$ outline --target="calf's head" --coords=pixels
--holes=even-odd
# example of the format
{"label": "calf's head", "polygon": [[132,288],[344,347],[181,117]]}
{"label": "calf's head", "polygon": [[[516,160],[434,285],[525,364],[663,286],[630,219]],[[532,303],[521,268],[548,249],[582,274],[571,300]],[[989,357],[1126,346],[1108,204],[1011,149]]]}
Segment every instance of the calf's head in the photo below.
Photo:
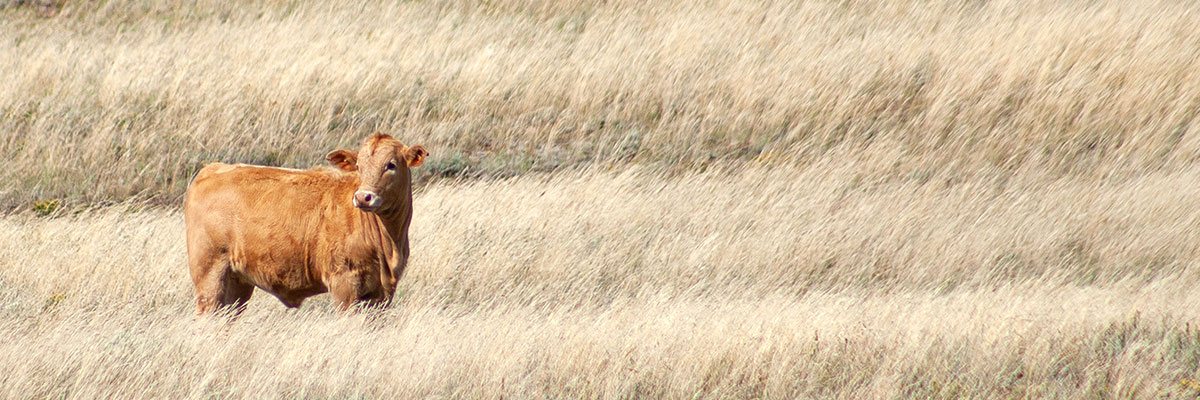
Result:
{"label": "calf's head", "polygon": [[360,184],[351,200],[356,207],[367,212],[386,212],[408,203],[411,199],[411,177],[409,168],[419,166],[428,154],[423,146],[406,146],[390,136],[379,132],[366,139],[358,153],[347,150],[336,150],[328,154],[326,158],[329,163],[346,171],[357,171],[360,178]]}

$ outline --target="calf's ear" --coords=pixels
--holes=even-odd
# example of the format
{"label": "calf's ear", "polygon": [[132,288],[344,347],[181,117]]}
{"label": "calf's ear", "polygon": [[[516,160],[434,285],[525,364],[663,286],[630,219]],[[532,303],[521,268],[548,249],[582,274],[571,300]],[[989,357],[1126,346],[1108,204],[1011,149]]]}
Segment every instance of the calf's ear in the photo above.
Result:
{"label": "calf's ear", "polygon": [[326,159],[330,164],[345,171],[357,171],[357,154],[348,150],[336,150],[327,154]]}
{"label": "calf's ear", "polygon": [[403,155],[409,167],[416,167],[422,164],[425,158],[429,153],[422,145],[417,145],[408,148],[405,150]]}

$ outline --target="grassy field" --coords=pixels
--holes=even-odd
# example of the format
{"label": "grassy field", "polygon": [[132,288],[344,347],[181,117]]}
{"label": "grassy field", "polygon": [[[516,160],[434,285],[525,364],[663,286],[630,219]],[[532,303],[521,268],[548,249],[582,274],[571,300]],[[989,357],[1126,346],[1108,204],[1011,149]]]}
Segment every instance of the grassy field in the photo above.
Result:
{"label": "grassy field", "polygon": [[1179,168],[1193,163],[1200,144],[1191,134],[1200,108],[1200,7],[1181,1],[843,1],[773,2],[429,1],[197,1],[64,2],[62,7],[19,6],[0,9],[0,150],[10,161],[0,174],[0,206],[27,209],[32,202],[60,198],[77,205],[142,198],[175,205],[202,162],[219,160],[307,167],[333,147],[349,145],[373,130],[388,131],[435,150],[424,176],[504,176],[626,161],[657,164],[671,170],[699,168],[714,162],[768,157],[807,164],[839,149],[898,152],[900,169],[1051,169],[1065,175],[1106,176],[1114,172]]}
{"label": "grassy field", "polygon": [[491,397],[650,398],[941,397],[1192,397],[1200,394],[1200,348],[1198,272],[1200,203],[1193,201],[1200,169],[1112,184],[1065,182],[998,189],[974,182],[949,188],[938,185],[861,185],[845,179],[850,163],[809,168],[758,168],[666,178],[642,171],[560,173],[472,183],[433,183],[418,194],[412,230],[414,257],[391,309],[342,316],[333,311],[325,295],[290,313],[272,297],[258,293],[240,320],[193,320],[180,213],[174,210],[116,208],[53,219],[11,215],[0,222],[0,370],[0,397]]}
{"label": "grassy field", "polygon": [[[805,2],[441,1],[156,1],[0,2],[0,152],[7,156],[0,187],[0,398],[1196,398],[1200,391],[1200,265],[1200,121],[1200,6],[1181,1],[809,1]],[[351,148],[376,129],[429,148],[433,156],[417,170],[411,262],[391,308],[339,315],[323,294],[293,312],[260,291],[240,318],[195,319],[179,205],[190,176],[209,160],[309,168],[334,148]]]}

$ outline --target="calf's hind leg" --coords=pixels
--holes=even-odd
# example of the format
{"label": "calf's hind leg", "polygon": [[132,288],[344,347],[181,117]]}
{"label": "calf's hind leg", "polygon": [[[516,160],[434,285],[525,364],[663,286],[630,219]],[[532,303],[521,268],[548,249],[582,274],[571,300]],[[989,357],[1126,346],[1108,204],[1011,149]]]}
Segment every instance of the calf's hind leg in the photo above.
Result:
{"label": "calf's hind leg", "polygon": [[234,314],[240,314],[253,293],[254,286],[244,280],[231,270],[229,262],[221,257],[208,260],[206,268],[197,268],[197,265],[193,265],[191,270],[196,292],[196,313],[201,315],[211,313],[219,307],[233,307]]}

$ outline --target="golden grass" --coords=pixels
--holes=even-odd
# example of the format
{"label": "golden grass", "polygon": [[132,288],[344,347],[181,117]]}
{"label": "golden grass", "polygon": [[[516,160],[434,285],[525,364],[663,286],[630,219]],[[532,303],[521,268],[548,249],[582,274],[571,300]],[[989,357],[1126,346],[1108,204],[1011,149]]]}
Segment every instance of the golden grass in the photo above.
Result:
{"label": "golden grass", "polygon": [[535,175],[505,180],[431,184],[415,196],[412,261],[392,308],[344,316],[335,313],[324,294],[293,313],[260,291],[239,320],[192,320],[181,216],[177,211],[113,208],[60,218],[11,216],[0,219],[0,370],[0,397],[463,397],[676,398],[1119,397],[1194,396],[1200,357],[1197,302],[1198,214],[1195,185],[1200,169],[1151,174],[1121,182],[1030,178],[1003,186],[981,179],[948,186],[943,182],[893,184],[854,180],[859,161],[838,161],[810,167],[752,168],[665,177],[642,168]]}
{"label": "golden grass", "polygon": [[68,206],[138,197],[171,203],[179,199],[192,172],[210,160],[307,166],[333,147],[350,145],[372,130],[384,130],[434,150],[428,173],[447,176],[508,175],[567,166],[630,160],[687,168],[717,160],[767,156],[803,163],[828,156],[829,149],[889,148],[910,155],[901,162],[907,168],[1006,169],[1028,166],[1069,175],[1100,176],[1131,168],[1137,171],[1180,168],[1192,162],[1200,148],[1191,133],[1200,103],[1200,6],[1178,1],[859,1],[755,2],[424,1],[418,2],[148,1],[66,3],[52,18],[35,6],[0,9],[0,152],[11,160],[0,174],[0,204],[17,209],[48,198],[69,198]]}
{"label": "golden grass", "polygon": [[[1200,195],[1196,120],[1200,102],[1200,5],[1176,1],[925,1],[685,2],[580,1],[167,1],[0,2],[0,155],[0,210],[0,233],[0,398],[420,397],[443,398],[736,398],[1195,397],[1200,394],[1200,310]],[[352,146],[375,129],[427,146],[434,155],[418,172],[411,264],[392,308],[340,316],[321,295],[292,313],[260,292],[240,319],[194,320],[178,200],[192,174],[208,160],[308,167],[331,149]]]}

